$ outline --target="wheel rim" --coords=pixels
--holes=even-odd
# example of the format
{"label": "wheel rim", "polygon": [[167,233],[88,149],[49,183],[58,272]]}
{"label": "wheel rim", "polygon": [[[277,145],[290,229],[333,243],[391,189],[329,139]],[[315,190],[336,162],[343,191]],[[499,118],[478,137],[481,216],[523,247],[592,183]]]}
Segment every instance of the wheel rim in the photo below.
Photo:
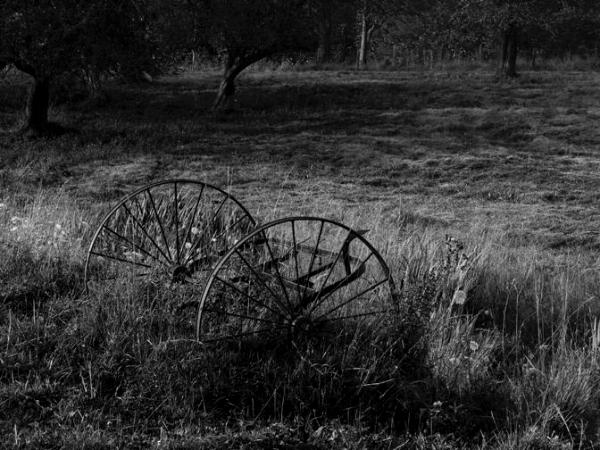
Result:
{"label": "wheel rim", "polygon": [[363,232],[354,230],[338,222],[316,217],[293,217],[274,221],[259,227],[231,248],[216,266],[207,282],[199,306],[196,327],[197,339],[204,342],[245,339],[277,339],[284,335],[293,337],[318,335],[322,332],[333,332],[351,323],[357,326],[372,325],[382,317],[395,311],[397,307],[395,286],[388,267],[382,257],[363,236]]}
{"label": "wheel rim", "polygon": [[87,254],[85,269],[85,284],[87,289],[95,282],[124,280],[129,281],[146,281],[166,285],[179,284],[202,285],[210,271],[222,254],[255,226],[255,221],[247,210],[231,195],[217,187],[198,181],[177,179],[158,182],[144,187],[123,198],[104,218],[95,232]]}

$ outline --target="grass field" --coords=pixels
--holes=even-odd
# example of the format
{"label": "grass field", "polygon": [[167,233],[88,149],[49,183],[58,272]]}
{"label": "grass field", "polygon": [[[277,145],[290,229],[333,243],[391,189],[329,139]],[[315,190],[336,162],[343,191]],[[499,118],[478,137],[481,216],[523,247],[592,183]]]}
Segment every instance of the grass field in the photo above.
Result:
{"label": "grass field", "polygon": [[[0,82],[0,244],[4,260],[0,270],[0,426],[5,446],[203,448],[574,448],[599,445],[600,329],[597,322],[600,285],[598,192],[600,187],[600,76],[594,72],[527,72],[515,81],[499,81],[484,71],[306,72],[252,72],[241,78],[235,111],[218,114],[209,111],[218,81],[217,74],[185,74],[142,86],[110,85],[107,100],[54,106],[51,117],[74,130],[59,137],[31,141],[9,131],[19,123],[26,87],[23,80],[12,78]],[[292,351],[238,353],[201,351],[195,346],[165,345],[163,324],[170,319],[158,302],[135,291],[83,293],[82,274],[86,248],[97,221],[121,196],[152,181],[174,177],[200,179],[230,190],[260,222],[292,214],[322,215],[370,232],[366,236],[387,260],[397,281],[403,280],[402,299],[411,313],[374,335],[368,331],[348,342]],[[467,293],[465,305],[452,304],[457,288]],[[465,247],[448,245],[447,235],[459,240]]]}

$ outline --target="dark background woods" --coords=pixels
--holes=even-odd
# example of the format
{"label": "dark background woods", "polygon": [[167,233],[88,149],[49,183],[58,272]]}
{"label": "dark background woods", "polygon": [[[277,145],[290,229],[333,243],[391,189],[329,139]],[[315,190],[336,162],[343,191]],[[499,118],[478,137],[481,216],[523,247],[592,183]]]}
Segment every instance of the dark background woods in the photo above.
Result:
{"label": "dark background woods", "polygon": [[261,60],[288,60],[292,63],[304,62],[323,67],[333,64],[354,66],[358,69],[382,67],[432,66],[440,62],[465,61],[496,62],[500,76],[515,77],[518,73],[517,62],[521,57],[531,68],[549,59],[596,59],[598,55],[599,6],[593,0],[428,0],[424,1],[402,0],[304,0],[282,1],[207,0],[192,2],[180,0],[60,1],[5,0],[0,7],[0,67],[11,67],[31,77],[33,85],[27,102],[25,128],[34,133],[51,132],[47,115],[52,87],[58,84],[72,85],[74,78],[80,81],[89,95],[100,96],[104,80],[119,78],[131,81],[147,80],[160,73],[167,73],[188,64],[220,63],[223,67],[223,75],[214,103],[216,109],[228,109],[235,91],[235,79],[247,67]]}

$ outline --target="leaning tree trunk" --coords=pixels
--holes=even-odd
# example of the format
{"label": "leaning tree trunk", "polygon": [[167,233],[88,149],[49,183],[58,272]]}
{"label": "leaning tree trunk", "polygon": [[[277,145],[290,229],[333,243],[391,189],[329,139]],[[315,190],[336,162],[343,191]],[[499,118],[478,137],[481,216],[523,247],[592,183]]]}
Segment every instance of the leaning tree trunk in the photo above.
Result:
{"label": "leaning tree trunk", "polygon": [[231,109],[234,95],[236,90],[235,83],[236,77],[246,68],[252,64],[259,61],[269,55],[265,52],[263,53],[258,53],[243,57],[230,56],[227,58],[223,78],[220,85],[217,96],[213,105],[213,110],[227,110]]}
{"label": "leaning tree trunk", "polygon": [[213,105],[213,109],[218,110],[227,110],[231,108],[233,97],[235,94],[235,79],[237,75],[232,68],[226,68],[225,72],[218,91],[217,96]]}
{"label": "leaning tree trunk", "polygon": [[26,110],[26,129],[36,134],[42,134],[48,130],[49,89],[50,85],[50,80],[45,77],[36,77],[28,98]]}

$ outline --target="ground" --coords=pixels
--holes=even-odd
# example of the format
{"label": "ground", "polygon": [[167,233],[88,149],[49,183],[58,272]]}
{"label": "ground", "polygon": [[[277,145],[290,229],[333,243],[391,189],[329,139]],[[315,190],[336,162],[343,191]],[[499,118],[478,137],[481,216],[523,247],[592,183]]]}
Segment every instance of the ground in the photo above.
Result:
{"label": "ground", "polygon": [[[216,77],[194,74],[167,78],[147,87],[117,87],[110,91],[111,101],[100,107],[59,108],[56,117],[80,132],[50,141],[23,145],[5,136],[2,143],[8,161],[27,164],[23,180],[47,187],[62,187],[86,203],[91,199],[113,199],[145,182],[172,177],[199,178],[228,188],[261,217],[274,217],[294,211],[304,214],[381,209],[385,218],[392,220],[401,211],[413,211],[416,220],[464,229],[476,223],[535,241],[546,248],[593,247],[599,243],[593,231],[597,220],[594,199],[598,187],[596,145],[600,138],[597,126],[599,81],[594,73],[528,72],[515,82],[497,82],[492,73],[349,72],[251,73],[242,79],[237,112],[216,117],[209,109]],[[5,108],[1,123],[9,127],[17,119],[13,108]]]}
{"label": "ground", "polygon": [[[347,71],[254,71],[241,77],[234,111],[215,114],[210,108],[218,81],[216,72],[183,73],[140,86],[109,84],[106,99],[53,106],[51,116],[72,131],[54,138],[31,140],[9,131],[17,126],[27,81],[13,77],[0,82],[0,151],[3,159],[0,168],[0,218],[7,228],[0,233],[0,242],[18,256],[26,240],[41,233],[56,238],[56,246],[68,246],[67,269],[42,281],[27,281],[26,270],[5,270],[6,281],[0,281],[0,295],[6,311],[17,311],[14,302],[37,298],[80,298],[80,275],[85,246],[100,216],[121,196],[146,183],[167,178],[195,178],[229,189],[261,222],[288,215],[326,216],[369,231],[367,236],[388,260],[397,279],[408,273],[399,261],[425,253],[429,267],[448,234],[464,242],[478,274],[470,296],[477,312],[490,310],[502,343],[531,334],[529,345],[553,345],[560,326],[579,314],[595,312],[598,299],[597,251],[600,245],[597,198],[600,186],[600,75],[594,72],[525,71],[517,80],[497,80],[493,73],[482,70],[361,72]],[[498,429],[508,447],[512,433],[532,433],[529,424],[543,429],[547,422],[530,419],[537,413],[520,411],[526,430]],[[591,393],[582,412],[576,409],[564,422],[589,415],[598,402]],[[6,368],[1,377],[23,388],[24,373]],[[530,361],[540,372],[557,373],[543,363],[538,349]],[[590,315],[572,334],[587,337],[593,320]],[[24,218],[47,231],[21,233]],[[563,415],[573,402],[554,400]],[[6,361],[16,353],[7,339]],[[583,364],[594,381],[596,367]],[[329,445],[336,440],[314,440],[314,445]],[[18,427],[13,422],[14,440],[20,444]],[[2,326],[11,334],[9,320],[1,319]],[[503,376],[517,377],[502,365]],[[509,358],[529,360],[518,352]],[[547,320],[541,311],[553,309]],[[5,398],[17,395],[8,388]]]}

